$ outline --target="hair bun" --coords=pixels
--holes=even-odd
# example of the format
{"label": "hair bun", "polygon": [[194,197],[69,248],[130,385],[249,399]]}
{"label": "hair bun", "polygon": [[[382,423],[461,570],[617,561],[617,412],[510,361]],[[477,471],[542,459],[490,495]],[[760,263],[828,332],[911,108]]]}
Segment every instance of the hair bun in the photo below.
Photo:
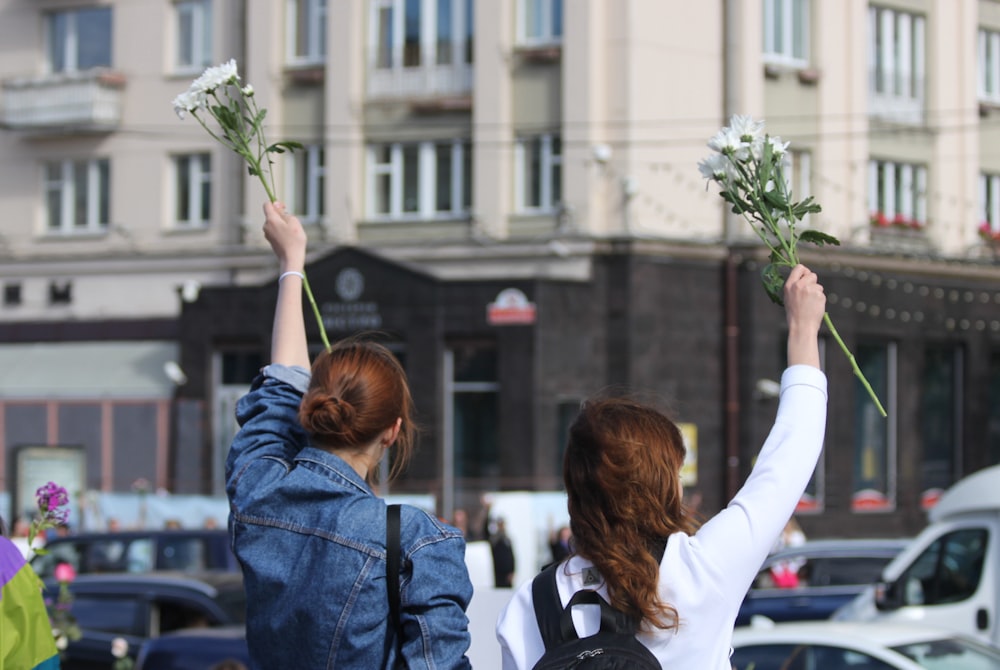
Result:
{"label": "hair bun", "polygon": [[341,437],[351,434],[356,412],[355,408],[348,402],[337,396],[320,392],[311,392],[303,400],[302,411],[300,415],[305,429],[311,433]]}

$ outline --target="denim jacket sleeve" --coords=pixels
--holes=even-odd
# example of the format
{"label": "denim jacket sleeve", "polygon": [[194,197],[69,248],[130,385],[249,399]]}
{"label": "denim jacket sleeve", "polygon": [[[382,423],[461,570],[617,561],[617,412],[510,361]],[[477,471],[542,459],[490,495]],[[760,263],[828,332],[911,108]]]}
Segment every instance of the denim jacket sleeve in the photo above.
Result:
{"label": "denim jacket sleeve", "polygon": [[466,655],[471,641],[466,613],[473,591],[464,559],[465,543],[463,537],[445,533],[438,537],[424,538],[404,557],[408,568],[404,573],[401,588],[401,621],[404,632],[403,654],[411,670],[464,670],[472,667]]}
{"label": "denim jacket sleeve", "polygon": [[309,372],[303,368],[269,365],[263,369],[251,385],[250,391],[237,402],[236,417],[240,429],[234,438],[227,458],[226,469],[227,488],[233,486],[240,473],[254,460],[269,457],[290,461],[309,441],[298,420],[297,413],[304,393],[309,384]]}

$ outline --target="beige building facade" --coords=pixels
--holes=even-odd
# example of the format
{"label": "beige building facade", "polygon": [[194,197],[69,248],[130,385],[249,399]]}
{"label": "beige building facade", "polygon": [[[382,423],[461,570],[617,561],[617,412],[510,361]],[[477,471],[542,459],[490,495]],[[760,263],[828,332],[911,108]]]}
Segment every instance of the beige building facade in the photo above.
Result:
{"label": "beige building facade", "polygon": [[[842,240],[829,266],[975,281],[986,302],[993,301],[1000,219],[1000,3],[990,0],[732,0],[717,2],[663,0],[0,0],[0,201],[6,214],[0,220],[0,350],[40,370],[37,382],[0,381],[0,452],[22,445],[59,442],[75,420],[65,406],[100,406],[85,487],[113,491],[142,476],[165,488],[178,488],[177,432],[164,426],[164,401],[170,406],[191,372],[182,370],[178,319],[204,288],[255,286],[273,280],[276,269],[259,229],[264,191],[239,158],[211,138],[195,119],[177,117],[171,102],[207,67],[233,59],[266,115],[267,139],[300,141],[303,151],[273,156],[275,191],[308,226],[314,260],[346,247],[360,247],[444,281],[538,280],[585,283],[598,275],[596,256],[620,242],[673,261],[721,262],[736,249],[754,248],[747,226],[731,216],[697,170],[708,140],[734,113],[763,118],[769,132],[791,142],[788,178],[798,197],[814,196],[824,209],[806,223]],[[246,378],[226,375],[245,343],[234,335],[204,360],[205,391],[198,393],[207,464],[192,489],[220,492],[218,456],[232,430],[229,414]],[[96,340],[106,347],[86,350],[99,364],[132,366],[146,384],[131,388],[97,379],[89,391],[62,381],[74,371],[44,369],[48,351],[68,351]],[[142,429],[112,420],[120,405],[155,407],[158,427],[141,462],[109,462],[118,445]],[[114,344],[127,339],[161,345],[145,362],[121,359]],[[997,338],[998,322],[984,319],[980,333]],[[0,465],[0,483],[14,476],[6,458]],[[21,423],[16,407],[38,410]]]}

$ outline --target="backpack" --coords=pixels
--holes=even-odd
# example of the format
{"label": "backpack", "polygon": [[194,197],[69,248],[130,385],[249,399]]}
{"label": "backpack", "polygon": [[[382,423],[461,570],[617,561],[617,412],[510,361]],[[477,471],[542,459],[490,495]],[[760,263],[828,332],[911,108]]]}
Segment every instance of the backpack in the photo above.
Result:
{"label": "backpack", "polygon": [[[546,651],[534,666],[534,670],[661,670],[661,665],[654,655],[636,639],[637,623],[628,615],[615,609],[595,591],[585,589],[575,593],[564,609],[561,604],[556,583],[556,574],[559,564],[555,563],[542,570],[534,579],[532,585],[533,608]],[[591,636],[579,638],[572,621],[571,608],[579,604],[598,604],[601,611],[601,626],[599,632]]]}

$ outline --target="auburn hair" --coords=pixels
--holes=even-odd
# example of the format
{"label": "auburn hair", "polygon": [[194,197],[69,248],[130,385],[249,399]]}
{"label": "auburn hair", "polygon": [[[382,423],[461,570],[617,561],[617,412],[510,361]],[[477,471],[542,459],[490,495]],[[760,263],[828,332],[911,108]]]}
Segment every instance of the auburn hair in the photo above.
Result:
{"label": "auburn hair", "polygon": [[593,562],[607,584],[611,605],[637,620],[660,629],[673,629],[679,626],[679,615],[673,605],[661,601],[658,589],[661,557],[668,537],[678,531],[693,533],[697,525],[684,506],[679,475],[686,451],[680,431],[673,422],[657,410],[629,398],[600,398],[586,401],[570,428],[564,460],[564,475],[571,529],[576,553]]}
{"label": "auburn hair", "polygon": [[[310,384],[299,408],[300,422],[316,446],[331,450],[364,450],[385,431],[393,427],[398,419],[402,419],[400,430],[396,440],[389,477],[394,478],[405,469],[412,455],[416,431],[413,421],[413,403],[405,372],[396,357],[383,345],[357,337],[339,341],[316,358],[312,366]],[[377,468],[371,468],[365,478],[371,486],[377,483]]]}

